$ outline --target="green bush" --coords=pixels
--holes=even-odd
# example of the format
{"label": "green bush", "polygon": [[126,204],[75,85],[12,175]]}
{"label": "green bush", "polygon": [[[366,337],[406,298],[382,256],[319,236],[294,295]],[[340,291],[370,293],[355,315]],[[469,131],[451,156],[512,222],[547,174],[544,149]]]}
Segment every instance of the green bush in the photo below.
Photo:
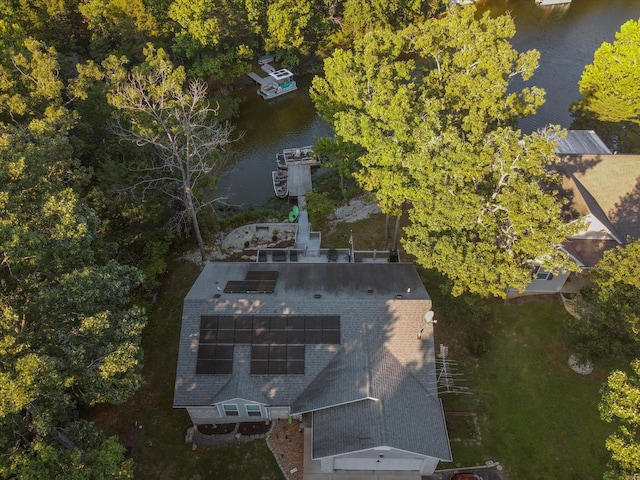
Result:
{"label": "green bush", "polygon": [[327,192],[311,192],[306,196],[307,204],[307,209],[311,225],[316,229],[323,229],[328,223],[328,218],[334,211],[336,207],[336,203],[329,199]]}

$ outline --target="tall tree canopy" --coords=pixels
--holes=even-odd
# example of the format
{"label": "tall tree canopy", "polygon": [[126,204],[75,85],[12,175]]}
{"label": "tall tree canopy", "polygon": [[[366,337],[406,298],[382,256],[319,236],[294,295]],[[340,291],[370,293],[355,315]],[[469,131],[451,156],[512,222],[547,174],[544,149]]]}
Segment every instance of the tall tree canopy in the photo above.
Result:
{"label": "tall tree canopy", "polygon": [[509,43],[516,30],[509,16],[475,18],[473,9],[454,8],[440,18],[423,21],[398,32],[387,30],[370,32],[357,42],[353,51],[338,50],[325,63],[325,78],[315,77],[311,92],[320,114],[333,125],[337,135],[366,149],[357,176],[363,187],[374,192],[383,213],[398,215],[408,205],[411,224],[405,231],[404,248],[425,267],[436,268],[451,279],[456,294],[468,291],[485,295],[505,296],[508,287],[522,289],[529,281],[533,261],[555,268],[567,261],[557,247],[570,230],[561,219],[561,206],[549,189],[556,179],[545,167],[556,160],[553,139],[562,133],[557,128],[524,136],[513,127],[520,117],[534,113],[543,102],[545,92],[535,87],[509,93],[508,89],[514,76],[530,79],[537,65],[538,52],[517,53]]}
{"label": "tall tree canopy", "polygon": [[74,116],[64,105],[64,86],[58,77],[59,68],[55,51],[30,38],[7,43],[0,55],[3,82],[0,86],[0,412],[0,475],[7,478],[73,478],[74,471],[84,469],[85,478],[98,478],[102,475],[130,479],[131,464],[124,460],[124,450],[115,439],[95,438],[96,427],[77,423],[77,406],[108,402],[120,403],[136,390],[141,381],[141,359],[140,338],[145,319],[141,309],[130,304],[131,293],[142,282],[139,270],[115,263],[98,264],[93,247],[99,235],[99,220],[81,195],[89,176],[75,157],[68,133],[74,124]]}
{"label": "tall tree canopy", "polygon": [[580,318],[570,320],[568,327],[578,352],[584,357],[593,358],[611,356],[640,355],[640,275],[640,240],[623,246],[607,251],[592,271],[590,275],[594,285],[593,289],[584,289],[578,305]]}
{"label": "tall tree canopy", "polygon": [[224,79],[233,78],[247,71],[249,63],[255,55],[255,41],[252,34],[255,28],[251,23],[247,9],[242,1],[234,0],[226,0],[215,2],[203,0],[174,0],[169,7],[168,15],[178,26],[174,41],[174,50],[194,62],[190,72],[199,78]]}
{"label": "tall tree canopy", "polygon": [[144,46],[148,42],[152,42],[158,38],[160,29],[155,19],[147,9],[144,2],[140,0],[82,0],[77,7],[84,18],[91,33],[90,51],[94,60],[101,60],[111,54],[126,55],[129,59],[133,60],[139,57]]}
{"label": "tall tree canopy", "polygon": [[599,120],[614,122],[630,121],[640,125],[640,57],[640,21],[630,20],[622,25],[613,43],[605,42],[595,51],[593,63],[586,66],[579,83],[579,88],[583,98],[579,103],[578,107],[594,113]]}
{"label": "tall tree canopy", "polygon": [[617,370],[610,374],[606,383],[603,387],[599,408],[602,419],[617,426],[615,432],[606,439],[606,447],[612,455],[604,476],[604,480],[626,480],[635,477],[640,469],[640,360],[634,360],[631,364],[632,374]]}
{"label": "tall tree canopy", "polygon": [[133,70],[126,80],[117,83],[111,96],[111,103],[121,111],[122,115],[113,127],[114,133],[124,139],[151,150],[146,154],[141,153],[132,169],[140,174],[133,187],[144,193],[147,189],[156,189],[168,196],[178,205],[175,224],[189,226],[195,234],[203,262],[206,258],[198,217],[198,211],[216,201],[212,196],[219,178],[228,166],[229,155],[223,149],[232,139],[233,128],[227,123],[221,123],[216,120],[217,110],[212,108],[206,96],[206,85],[200,81],[193,81],[189,84],[188,91],[184,92],[185,73],[183,67],[174,68],[163,50],[156,50],[150,46],[146,49],[147,61]]}

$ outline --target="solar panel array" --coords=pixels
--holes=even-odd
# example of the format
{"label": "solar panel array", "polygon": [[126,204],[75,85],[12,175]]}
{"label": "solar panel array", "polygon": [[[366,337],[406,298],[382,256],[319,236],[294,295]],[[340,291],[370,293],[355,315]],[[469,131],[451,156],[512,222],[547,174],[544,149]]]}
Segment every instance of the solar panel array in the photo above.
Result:
{"label": "solar panel array", "polygon": [[277,315],[273,316],[261,315],[202,315],[201,319],[198,355],[196,374],[231,374],[233,366],[233,352],[235,344],[248,344],[252,345],[250,374],[304,374],[305,344],[340,344],[340,315]]}

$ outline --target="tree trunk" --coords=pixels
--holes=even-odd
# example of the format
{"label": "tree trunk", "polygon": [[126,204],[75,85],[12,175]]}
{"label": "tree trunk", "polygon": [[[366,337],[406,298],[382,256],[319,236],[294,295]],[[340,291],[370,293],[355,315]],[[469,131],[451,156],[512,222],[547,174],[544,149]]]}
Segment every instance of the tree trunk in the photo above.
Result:
{"label": "tree trunk", "polygon": [[396,218],[394,233],[393,242],[393,250],[397,250],[400,226],[401,214],[398,214]]}
{"label": "tree trunk", "polygon": [[387,213],[385,216],[385,234],[384,238],[385,244],[387,244],[389,237],[389,216]]}
{"label": "tree trunk", "polygon": [[74,443],[65,435],[60,431],[54,428],[51,432],[51,436],[56,442],[69,451],[73,451],[76,447]]}
{"label": "tree trunk", "polygon": [[340,188],[343,198],[344,202],[348,204],[350,202],[349,201],[346,194],[346,189],[344,183],[344,178],[341,174],[340,176]]}
{"label": "tree trunk", "polygon": [[197,213],[193,204],[190,187],[186,186],[184,187],[187,207],[189,214],[191,217],[192,225],[197,241],[199,249],[201,256],[201,260],[203,263],[206,262],[206,256],[204,247],[204,243],[202,238],[197,217]]}

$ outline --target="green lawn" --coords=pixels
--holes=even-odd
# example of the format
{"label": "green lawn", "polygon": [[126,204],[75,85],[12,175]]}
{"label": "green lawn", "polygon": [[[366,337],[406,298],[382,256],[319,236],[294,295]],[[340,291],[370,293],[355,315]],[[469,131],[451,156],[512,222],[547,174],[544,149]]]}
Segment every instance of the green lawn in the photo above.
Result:
{"label": "green lawn", "polygon": [[613,365],[596,365],[592,374],[584,376],[575,373],[567,365],[570,352],[562,342],[562,321],[567,314],[559,300],[529,300],[519,305],[507,305],[500,303],[493,304],[490,318],[483,327],[487,329],[487,351],[479,357],[470,356],[465,347],[465,318],[449,318],[441,311],[441,320],[436,326],[436,342],[451,345],[449,352],[451,358],[458,361],[458,371],[463,374],[474,396],[444,396],[446,412],[470,412],[476,414],[480,442],[467,441],[459,420],[454,421],[450,436],[461,440],[452,442],[454,465],[482,464],[488,460],[500,461],[511,480],[544,479],[601,479],[607,459],[604,441],[611,428],[599,419],[597,408],[600,387]]}

